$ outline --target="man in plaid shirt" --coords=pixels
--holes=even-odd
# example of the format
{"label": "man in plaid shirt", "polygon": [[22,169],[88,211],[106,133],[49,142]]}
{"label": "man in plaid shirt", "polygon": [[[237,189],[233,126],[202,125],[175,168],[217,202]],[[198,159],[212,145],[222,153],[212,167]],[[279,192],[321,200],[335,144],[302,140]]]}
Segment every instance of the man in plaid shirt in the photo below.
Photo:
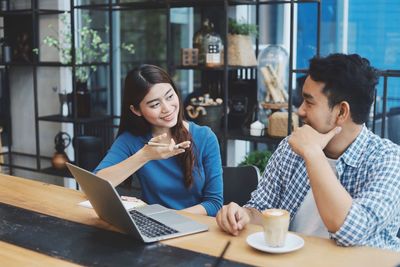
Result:
{"label": "man in plaid shirt", "polygon": [[309,72],[303,87],[303,102],[298,111],[299,115],[304,123],[302,127],[295,129],[291,135],[282,141],[268,163],[257,189],[253,192],[250,200],[243,208],[234,203],[224,206],[217,215],[216,219],[219,226],[225,231],[235,235],[248,223],[260,224],[259,212],[269,208],[279,208],[288,210],[291,215],[291,230],[309,235],[324,236],[333,239],[340,246],[367,246],[390,249],[400,251],[400,239],[396,236],[400,226],[400,147],[388,140],[383,139],[369,131],[364,124],[367,120],[374,97],[374,92],[377,81],[376,70],[371,67],[368,60],[357,55],[332,54],[324,58],[316,57],[310,60]]}

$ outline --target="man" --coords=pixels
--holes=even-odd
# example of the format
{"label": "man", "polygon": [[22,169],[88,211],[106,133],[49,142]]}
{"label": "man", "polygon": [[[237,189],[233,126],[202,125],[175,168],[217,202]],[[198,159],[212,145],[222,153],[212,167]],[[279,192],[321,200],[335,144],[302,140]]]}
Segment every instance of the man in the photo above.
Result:
{"label": "man", "polygon": [[288,137],[282,141],[268,163],[257,188],[252,194],[250,201],[243,208],[232,202],[220,210],[216,218],[218,225],[225,231],[237,236],[247,223],[260,223],[256,210],[260,211],[270,208],[280,208],[288,210],[291,215],[290,230],[309,235],[329,237],[341,246],[370,246],[400,251],[400,239],[396,237],[400,224],[400,148],[389,140],[380,138],[368,130],[364,124],[368,119],[377,81],[376,71],[370,65],[368,60],[357,55],[332,54],[324,58],[314,57],[310,62],[309,73],[304,84],[302,93],[304,100],[298,111],[298,115],[303,119],[304,126],[298,128]]}

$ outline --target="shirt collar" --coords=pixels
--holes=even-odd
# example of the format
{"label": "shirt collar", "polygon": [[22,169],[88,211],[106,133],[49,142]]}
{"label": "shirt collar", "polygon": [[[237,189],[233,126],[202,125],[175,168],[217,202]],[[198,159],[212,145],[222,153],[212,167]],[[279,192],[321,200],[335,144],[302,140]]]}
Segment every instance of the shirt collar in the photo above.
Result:
{"label": "shirt collar", "polygon": [[346,164],[351,166],[354,167],[358,167],[361,162],[361,158],[363,155],[368,143],[369,137],[369,131],[365,125],[364,123],[362,129],[362,130],[353,142],[340,157],[339,159],[342,159]]}

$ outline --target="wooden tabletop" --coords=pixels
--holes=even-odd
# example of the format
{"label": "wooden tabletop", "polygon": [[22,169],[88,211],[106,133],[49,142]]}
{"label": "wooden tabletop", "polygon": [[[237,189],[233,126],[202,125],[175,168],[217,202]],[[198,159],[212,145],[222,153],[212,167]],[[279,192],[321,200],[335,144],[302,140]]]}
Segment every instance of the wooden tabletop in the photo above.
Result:
{"label": "wooden tabletop", "polygon": [[[195,215],[179,212],[182,214],[209,225],[209,231],[202,233],[187,236],[168,240],[162,242],[168,245],[216,256],[220,254],[229,239],[231,244],[224,258],[235,261],[258,266],[277,266],[281,267],[290,266],[359,266],[366,267],[370,266],[393,267],[400,263],[400,253],[396,252],[365,247],[359,247],[345,248],[336,246],[333,241],[320,238],[302,236],[305,241],[305,246],[298,251],[285,254],[270,254],[258,251],[247,245],[246,239],[249,234],[262,230],[260,226],[250,225],[236,237],[231,236],[221,231],[216,224],[215,219],[211,217]],[[99,219],[93,210],[76,205],[86,199],[82,192],[62,187],[26,179],[0,174],[0,202],[73,221],[106,229],[118,231],[116,228]],[[46,266],[50,265],[65,266],[76,266],[73,264],[48,256],[0,241],[0,266],[19,266],[23,265],[36,266]]]}

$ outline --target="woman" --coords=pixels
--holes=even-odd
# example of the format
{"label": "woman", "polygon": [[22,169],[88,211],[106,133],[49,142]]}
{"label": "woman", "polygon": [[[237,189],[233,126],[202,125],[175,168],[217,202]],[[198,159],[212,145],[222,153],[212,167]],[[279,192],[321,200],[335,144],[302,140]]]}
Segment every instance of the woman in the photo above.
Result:
{"label": "woman", "polygon": [[141,186],[143,200],[151,205],[157,203],[173,209],[184,209],[188,212],[215,216],[222,205],[223,199],[222,170],[219,146],[215,134],[207,127],[203,127],[183,120],[183,110],[178,91],[174,83],[167,73],[159,67],[151,65],[143,65],[127,74],[125,82],[120,124],[117,138],[105,157],[95,171],[100,177],[109,180],[115,187],[134,173],[138,176]]}

